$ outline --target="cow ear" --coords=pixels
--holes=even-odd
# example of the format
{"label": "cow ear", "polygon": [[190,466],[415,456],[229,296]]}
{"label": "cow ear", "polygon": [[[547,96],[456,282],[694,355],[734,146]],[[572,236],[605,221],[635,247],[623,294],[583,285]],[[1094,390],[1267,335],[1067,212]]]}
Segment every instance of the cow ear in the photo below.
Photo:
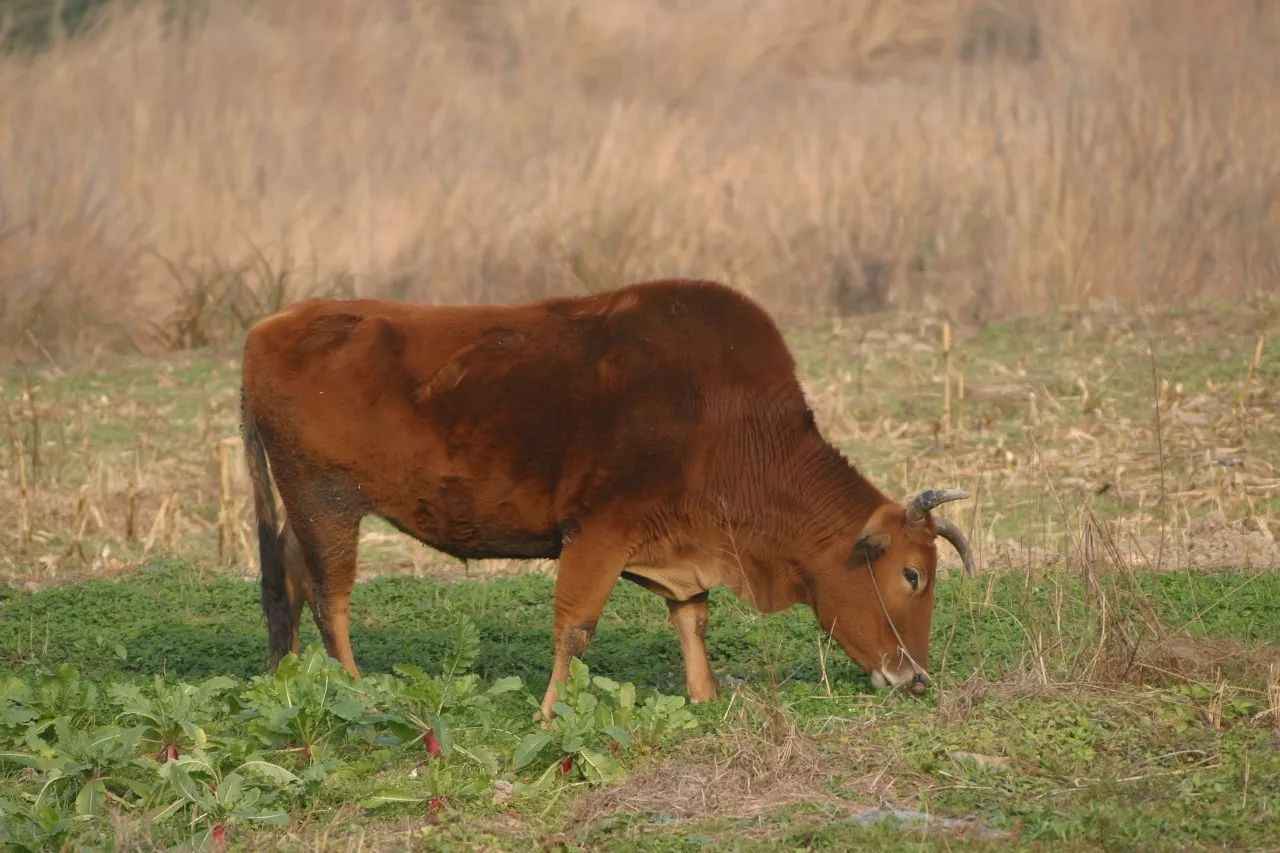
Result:
{"label": "cow ear", "polygon": [[873,563],[884,553],[891,541],[891,537],[888,533],[878,532],[863,535],[856,543],[849,562],[849,569],[861,568]]}

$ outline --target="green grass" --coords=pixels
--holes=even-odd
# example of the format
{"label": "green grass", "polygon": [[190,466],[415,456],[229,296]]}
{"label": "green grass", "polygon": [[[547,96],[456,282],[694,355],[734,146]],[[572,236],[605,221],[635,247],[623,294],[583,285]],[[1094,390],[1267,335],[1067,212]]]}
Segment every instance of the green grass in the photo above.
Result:
{"label": "green grass", "polygon": [[[265,659],[265,632],[256,583],[215,573],[202,573],[180,562],[156,559],[135,576],[116,581],[94,581],[32,593],[0,588],[0,659],[17,668],[29,662],[46,666],[70,662],[105,676],[126,677],[159,673],[184,680],[224,674],[245,678],[260,672]],[[381,673],[405,661],[433,670],[448,637],[440,613],[462,611],[476,623],[483,639],[475,670],[487,679],[516,674],[542,689],[551,665],[553,579],[540,573],[482,581],[440,581],[424,578],[379,578],[358,585],[353,604],[352,641],[364,670]],[[1027,644],[1028,625],[1050,617],[1058,600],[1067,623],[1058,633],[1069,636],[1073,627],[1084,631],[1091,623],[1075,576],[1052,573],[1035,576],[1006,574],[970,580],[943,578],[933,626],[935,664],[945,651],[947,676],[961,680],[972,674],[997,679],[1016,663]],[[1137,580],[1164,625],[1186,628],[1191,634],[1257,644],[1275,640],[1275,626],[1280,624],[1280,577],[1271,572],[1252,575],[1170,573],[1139,576]],[[725,589],[715,589],[711,598],[712,617],[707,642],[713,663],[731,675],[758,684],[814,683],[820,676],[816,655],[817,627],[810,610],[798,606],[778,615],[758,615]],[[678,646],[661,599],[622,581],[607,604],[588,658],[595,669],[673,693],[683,690],[683,670]],[[857,666],[837,652],[828,659],[828,675],[844,691],[871,692],[870,684]],[[318,633],[304,614],[303,642],[318,642]],[[129,652],[121,662],[112,647],[119,642]]]}
{"label": "green grass", "polygon": [[[746,698],[723,698],[695,710],[703,725],[702,755],[755,734],[760,719],[734,712],[752,703],[781,714],[816,751],[821,770],[810,803],[783,802],[751,820],[722,813],[689,820],[662,811],[613,812],[575,824],[572,804],[583,792],[579,785],[500,810],[472,801],[457,814],[423,830],[422,842],[466,847],[493,833],[499,847],[519,848],[528,834],[563,833],[575,845],[621,849],[688,849],[704,838],[727,847],[889,848],[909,838],[926,844],[965,841],[951,828],[863,826],[856,817],[883,797],[899,808],[965,820],[1026,844],[1142,849],[1206,846],[1257,847],[1280,834],[1280,754],[1265,715],[1263,662],[1280,620],[1280,578],[1274,574],[1238,575],[1186,573],[1103,578],[1109,608],[1133,611],[1107,623],[1112,633],[1131,636],[1155,668],[1138,667],[1119,680],[1087,665],[1097,648],[1101,613],[1086,601],[1077,575],[1045,573],[990,576],[971,582],[948,576],[941,585],[933,633],[933,665],[942,689],[921,699],[876,693],[860,670],[835,649],[828,659],[830,694],[820,684],[815,622],[803,608],[768,616],[757,615],[722,590],[714,591],[708,643],[714,667],[747,683]],[[197,680],[220,674],[247,680],[261,670],[266,642],[254,583],[158,559],[134,577],[26,593],[11,589],[0,592],[0,660],[6,668],[27,676],[68,661],[97,681]],[[353,606],[353,643],[366,675],[409,662],[435,673],[452,636],[452,613],[467,614],[479,631],[474,670],[486,680],[520,675],[533,697],[541,694],[551,662],[552,581],[539,574],[477,582],[383,577],[358,586]],[[596,674],[671,693],[684,692],[678,645],[659,599],[623,582],[610,601],[586,660]],[[338,773],[291,830],[257,839],[312,838],[343,803],[354,802],[413,766],[412,754],[391,751],[384,766]],[[1211,663],[1172,671],[1137,613],[1145,601],[1155,609],[1166,638],[1201,638]],[[630,763],[632,772],[680,766],[686,751],[673,748]],[[358,815],[351,826],[390,840],[395,822],[381,812]],[[869,791],[864,780],[878,771],[890,787]],[[0,799],[15,782],[12,773],[0,770]],[[1038,676],[1035,648],[1042,649],[1048,684]],[[997,756],[989,765],[954,753]]]}
{"label": "green grass", "polygon": [[[702,736],[625,756],[629,779],[611,790],[638,808],[602,807],[587,784],[560,780],[498,806],[486,793],[492,779],[450,763],[459,797],[439,816],[412,804],[367,811],[354,806],[379,787],[397,787],[421,766],[420,748],[347,742],[320,789],[294,802],[288,826],[235,831],[248,848],[385,847],[527,849],[534,840],[573,849],[901,849],[903,845],[1109,849],[1264,848],[1280,837],[1280,718],[1268,715],[1269,664],[1280,663],[1280,575],[1227,562],[1174,572],[1134,574],[1097,560],[1098,586],[1086,589],[1076,547],[1085,510],[1123,541],[1156,534],[1162,476],[1170,493],[1169,542],[1189,535],[1184,523],[1222,508],[1234,537],[1251,518],[1275,517],[1280,498],[1266,490],[1280,459],[1274,400],[1280,377],[1280,339],[1270,333],[1254,380],[1246,381],[1258,333],[1275,328],[1273,320],[1240,307],[1165,315],[1062,314],[1006,321],[957,337],[951,366],[965,375],[967,393],[954,430],[940,431],[942,373],[935,325],[902,316],[806,330],[791,341],[823,432],[890,495],[905,496],[924,486],[957,485],[979,499],[953,511],[982,550],[985,566],[976,583],[948,574],[940,585],[929,661],[940,688],[919,699],[875,692],[863,672],[833,648],[822,676],[814,618],[804,608],[762,617],[723,590],[713,591],[709,645],[713,668],[746,686],[696,710]],[[265,663],[265,632],[249,557],[236,550],[233,569],[215,567],[219,440],[238,433],[238,365],[233,353],[199,351],[154,358],[107,356],[92,364],[0,369],[0,397],[10,425],[5,461],[38,431],[42,441],[30,499],[36,530],[29,548],[0,536],[0,618],[0,671],[29,680],[69,663],[101,687],[98,714],[117,714],[103,699],[111,682],[190,681],[229,674],[244,691]],[[403,663],[435,672],[455,637],[455,614],[466,614],[478,629],[474,670],[486,683],[518,675],[528,703],[540,698],[551,664],[552,578],[536,573],[494,578],[481,571],[482,581],[389,576],[357,586],[352,641],[370,684]],[[587,659],[593,673],[671,694],[684,693],[682,660],[662,601],[622,582],[605,611]],[[371,520],[361,547],[362,566],[393,575],[409,567],[455,578],[456,567]],[[85,825],[77,841],[99,847],[133,831],[141,847],[200,841],[197,829],[125,813],[112,825]],[[739,803],[690,813],[673,780],[710,763]],[[176,494],[184,512],[168,557],[145,556],[142,544],[162,502]],[[1149,340],[1154,343],[1157,379],[1172,389],[1162,401],[1164,471],[1157,464]],[[0,807],[32,795],[34,781],[0,762]],[[0,523],[18,529],[17,468],[0,478]],[[1180,420],[1178,408],[1203,394],[1210,423]],[[76,556],[71,548],[82,493],[93,511]],[[137,537],[126,541],[123,524],[130,488],[138,494]],[[251,535],[246,491],[237,483],[236,523]],[[534,776],[506,762],[497,776],[529,786]],[[1218,447],[1244,464],[1227,470],[1207,464]],[[907,825],[867,817],[887,801]],[[28,379],[37,393],[36,424],[21,394]],[[1067,555],[1067,569],[1041,568],[1052,555]],[[124,576],[26,591],[101,574]],[[1086,412],[1078,379],[1100,403]],[[1039,420],[1029,418],[1028,394],[1037,394]],[[273,756],[301,773],[296,755]],[[308,619],[303,642],[319,639]]]}

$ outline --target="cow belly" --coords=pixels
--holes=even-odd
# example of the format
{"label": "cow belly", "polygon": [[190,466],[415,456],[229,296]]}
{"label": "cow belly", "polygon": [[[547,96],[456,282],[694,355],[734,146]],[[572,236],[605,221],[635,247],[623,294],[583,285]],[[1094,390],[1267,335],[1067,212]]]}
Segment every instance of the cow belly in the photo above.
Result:
{"label": "cow belly", "polygon": [[534,531],[499,529],[480,529],[470,536],[454,536],[446,540],[433,542],[424,540],[425,544],[459,559],[553,559],[559,557],[561,549],[561,539],[558,531]]}
{"label": "cow belly", "polygon": [[[404,532],[436,549],[461,559],[542,559],[559,557],[564,533],[540,500],[520,500],[506,484],[454,477],[445,477],[435,482],[416,482],[416,497],[383,503],[380,512]],[[500,495],[505,486],[507,494]]]}
{"label": "cow belly", "polygon": [[724,578],[719,566],[710,560],[706,564],[690,561],[679,561],[660,565],[638,564],[628,564],[624,573],[640,579],[643,585],[671,600],[684,601],[723,583]]}
{"label": "cow belly", "polygon": [[395,517],[383,513],[382,517],[402,532],[439,551],[459,559],[554,559],[560,555],[563,534],[557,529],[532,530],[505,526],[493,519],[483,518],[459,520],[444,529],[423,527],[417,524],[407,523]]}

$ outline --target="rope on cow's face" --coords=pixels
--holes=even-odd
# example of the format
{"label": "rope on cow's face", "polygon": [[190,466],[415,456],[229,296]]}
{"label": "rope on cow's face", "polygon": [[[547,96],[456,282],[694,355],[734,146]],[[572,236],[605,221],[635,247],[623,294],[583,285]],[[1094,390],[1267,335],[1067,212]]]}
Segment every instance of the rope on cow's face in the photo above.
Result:
{"label": "rope on cow's face", "polygon": [[932,682],[932,677],[925,668],[919,665],[912,656],[899,632],[879,590],[870,559],[864,553],[864,560],[867,566],[870,580],[878,602],[898,642],[900,651],[912,665],[917,675],[922,674]]}

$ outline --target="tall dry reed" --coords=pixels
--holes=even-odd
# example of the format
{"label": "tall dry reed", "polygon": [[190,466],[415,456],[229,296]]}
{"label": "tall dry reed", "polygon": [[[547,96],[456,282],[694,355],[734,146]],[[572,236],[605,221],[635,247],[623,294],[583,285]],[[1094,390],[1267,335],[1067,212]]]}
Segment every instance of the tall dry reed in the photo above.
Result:
{"label": "tall dry reed", "polygon": [[1000,2],[981,0],[634,3],[614,0],[220,2],[182,27],[165,15],[172,3],[119,4],[93,34],[58,41],[37,55],[0,58],[0,343],[155,343],[155,323],[190,314],[190,282],[174,269],[239,269],[259,258],[316,286],[350,277],[359,293],[429,301],[506,300],[591,289],[655,275],[727,278],[791,319],[903,306],[972,320],[1063,305],[1239,297],[1280,283],[1280,16],[1274,3],[1180,0]]}

